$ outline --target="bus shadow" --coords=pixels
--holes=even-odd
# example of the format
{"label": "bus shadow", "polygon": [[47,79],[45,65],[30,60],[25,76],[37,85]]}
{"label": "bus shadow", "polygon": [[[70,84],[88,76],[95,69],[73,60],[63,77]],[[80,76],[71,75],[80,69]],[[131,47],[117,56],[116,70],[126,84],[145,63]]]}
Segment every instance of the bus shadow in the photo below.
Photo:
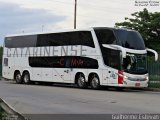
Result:
{"label": "bus shadow", "polygon": [[[95,89],[91,89],[91,87],[89,86],[86,88],[85,89],[79,88],[74,84],[60,83],[43,82],[33,82],[30,84],[28,85],[35,86],[50,87],[57,87],[61,88],[59,87],[65,88],[72,89],[70,88],[75,89],[86,90],[105,91],[109,91],[114,92],[112,91],[119,92],[142,92],[145,90],[142,88],[125,88],[121,90],[119,90],[119,89],[115,87],[105,86],[101,86],[100,89],[96,90]],[[14,84],[18,85],[17,84],[15,81],[8,81],[4,80],[8,83],[6,84]],[[25,85],[23,84],[18,84],[20,85]]]}
{"label": "bus shadow", "polygon": [[56,87],[68,88],[68,89],[72,88],[73,89],[88,90],[93,90],[94,92],[94,90],[97,91],[109,91],[114,92],[112,91],[119,92],[141,92],[145,90],[142,88],[125,88],[120,90],[115,87],[103,86],[102,86],[98,89],[97,90],[93,89],[90,88],[92,87],[88,86],[88,87],[83,89],[78,87],[74,84],[60,83],[53,83],[41,82],[39,83],[40,82],[32,84],[33,85],[41,86]]}

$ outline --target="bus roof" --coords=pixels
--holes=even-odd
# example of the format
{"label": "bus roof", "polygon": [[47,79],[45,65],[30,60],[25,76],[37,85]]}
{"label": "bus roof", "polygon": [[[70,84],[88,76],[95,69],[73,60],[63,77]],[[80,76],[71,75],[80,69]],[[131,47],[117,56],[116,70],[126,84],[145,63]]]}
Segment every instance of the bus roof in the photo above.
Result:
{"label": "bus roof", "polygon": [[109,27],[90,27],[92,28],[82,29],[77,29],[63,30],[59,31],[61,30],[50,31],[36,32],[31,33],[27,33],[13,34],[6,35],[5,37],[13,37],[20,36],[35,35],[41,34],[56,33],[69,32],[73,31],[71,32],[76,31],[90,31],[94,29],[112,29],[110,30],[120,29],[130,31],[135,31],[135,30],[124,28]]}
{"label": "bus roof", "polygon": [[77,29],[63,30],[59,31],[61,30],[48,31],[38,32],[27,33],[13,34],[6,35],[5,37],[11,37],[22,36],[33,35],[42,34],[55,33],[67,32],[74,31],[89,31],[93,29],[91,28],[87,28],[89,29]]}

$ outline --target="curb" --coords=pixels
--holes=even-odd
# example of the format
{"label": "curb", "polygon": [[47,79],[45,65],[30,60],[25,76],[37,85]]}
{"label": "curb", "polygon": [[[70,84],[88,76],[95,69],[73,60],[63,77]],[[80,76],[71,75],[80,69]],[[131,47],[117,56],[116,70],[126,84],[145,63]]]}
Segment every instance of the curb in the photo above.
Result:
{"label": "curb", "polygon": [[26,120],[24,116],[23,116],[19,113],[17,112],[10,106],[1,98],[0,99],[0,107],[4,110],[7,115],[6,119],[7,117],[8,119],[11,118],[11,119],[16,118],[13,120]]}

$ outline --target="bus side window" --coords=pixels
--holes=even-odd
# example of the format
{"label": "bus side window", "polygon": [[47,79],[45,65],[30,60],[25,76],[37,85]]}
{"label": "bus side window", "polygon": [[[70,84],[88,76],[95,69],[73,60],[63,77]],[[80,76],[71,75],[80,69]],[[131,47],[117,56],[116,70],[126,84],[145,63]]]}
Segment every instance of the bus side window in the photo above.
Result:
{"label": "bus side window", "polygon": [[18,48],[31,47],[35,47],[37,39],[37,35],[27,35],[25,36],[19,36],[9,37],[5,38],[5,47],[10,48]]}
{"label": "bus side window", "polygon": [[4,66],[8,66],[8,58],[4,58]]}
{"label": "bus side window", "polygon": [[116,38],[112,30],[109,30],[106,29],[102,30],[95,30],[97,38],[100,44],[100,45],[105,44],[116,44]]}
{"label": "bus side window", "polygon": [[61,46],[76,45],[82,45],[91,47],[95,48],[95,47],[92,36],[91,32],[87,31],[78,31],[74,32],[70,32],[58,33],[42,34],[38,35],[37,44],[36,46],[38,47],[47,46]]}

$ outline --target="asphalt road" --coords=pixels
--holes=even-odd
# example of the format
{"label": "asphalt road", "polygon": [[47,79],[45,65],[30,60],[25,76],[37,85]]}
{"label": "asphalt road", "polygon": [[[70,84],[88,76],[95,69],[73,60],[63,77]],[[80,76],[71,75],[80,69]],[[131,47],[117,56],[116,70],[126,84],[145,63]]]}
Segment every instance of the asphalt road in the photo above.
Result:
{"label": "asphalt road", "polygon": [[20,113],[27,114],[109,114],[134,113],[160,113],[160,92],[156,92],[137,90],[130,90],[120,91],[112,90],[108,90],[104,88],[100,90],[82,89],[76,88],[71,86],[53,85],[48,86],[46,85],[24,85],[16,84],[12,81],[5,81],[1,80],[0,83],[0,97],[4,100],[18,112]]}

